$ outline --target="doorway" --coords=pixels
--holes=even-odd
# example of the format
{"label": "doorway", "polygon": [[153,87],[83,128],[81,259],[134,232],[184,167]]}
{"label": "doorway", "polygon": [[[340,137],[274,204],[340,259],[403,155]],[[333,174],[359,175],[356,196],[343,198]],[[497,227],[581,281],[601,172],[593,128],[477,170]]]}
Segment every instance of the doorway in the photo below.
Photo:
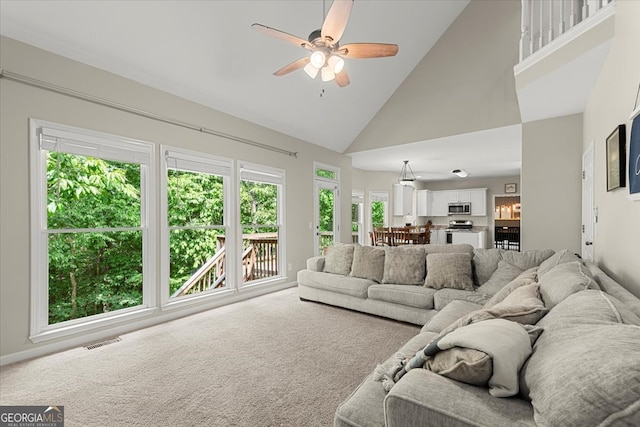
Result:
{"label": "doorway", "polygon": [[498,195],[494,196],[494,248],[499,248],[507,250],[520,251],[521,247],[521,229],[520,225],[521,217],[521,209],[520,194],[516,195]]}

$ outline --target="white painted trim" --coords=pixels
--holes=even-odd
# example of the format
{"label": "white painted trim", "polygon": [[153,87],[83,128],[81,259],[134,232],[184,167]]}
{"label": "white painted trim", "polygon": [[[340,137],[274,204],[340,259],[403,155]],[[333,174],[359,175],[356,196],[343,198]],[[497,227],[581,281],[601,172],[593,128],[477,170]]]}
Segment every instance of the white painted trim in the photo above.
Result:
{"label": "white painted trim", "polygon": [[582,21],[555,39],[514,66],[514,75],[517,76],[540,61],[550,56],[556,52],[562,49],[574,40],[578,38],[590,30],[596,27],[610,17],[615,15],[615,1],[602,8],[592,16]]}
{"label": "white painted trim", "polygon": [[[148,142],[37,119],[30,119],[30,195],[31,207],[30,232],[31,236],[30,261],[31,268],[30,291],[30,340],[35,343],[65,337],[122,322],[124,318],[145,316],[156,311],[156,276],[155,272],[156,224],[155,208],[156,204],[156,169],[154,165],[155,144]],[[43,130],[52,135],[68,138],[76,142],[63,151],[70,153],[82,153],[85,146],[100,148],[104,146],[107,151],[125,150],[132,153],[132,159],[128,162],[140,164],[141,179],[140,184],[140,225],[142,233],[143,263],[142,303],[138,306],[67,321],[52,325],[48,323],[48,270],[48,262],[46,197],[46,156],[43,152],[50,149],[41,146],[40,141]],[[136,161],[136,153],[142,154]],[[95,156],[101,158],[99,151]]]}
{"label": "white painted trim", "polygon": [[77,336],[61,341],[41,345],[31,349],[0,356],[0,366],[6,365],[85,345],[89,343],[163,323],[212,309],[231,304],[288,288],[298,286],[296,281],[271,286],[255,287],[249,290],[225,298],[217,299],[206,304],[194,305],[179,311],[168,311],[156,316],[146,318],[134,323],[129,323],[110,329]]}

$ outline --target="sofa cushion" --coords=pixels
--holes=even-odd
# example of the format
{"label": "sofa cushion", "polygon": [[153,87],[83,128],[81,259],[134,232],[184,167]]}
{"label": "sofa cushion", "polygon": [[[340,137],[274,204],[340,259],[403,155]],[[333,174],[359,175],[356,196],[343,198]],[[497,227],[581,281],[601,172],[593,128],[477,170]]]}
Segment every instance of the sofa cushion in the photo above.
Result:
{"label": "sofa cushion", "polygon": [[481,285],[485,283],[492,275],[498,267],[499,261],[502,260],[503,249],[497,248],[492,248],[490,249],[475,249],[474,252],[473,261],[476,284]]}
{"label": "sofa cushion", "polygon": [[555,251],[551,249],[543,249],[539,250],[530,250],[522,252],[510,251],[503,251],[503,260],[523,270],[526,270],[540,265],[544,261],[553,255]]}
{"label": "sofa cushion", "polygon": [[489,299],[489,301],[485,304],[484,308],[489,308],[498,303],[502,301],[514,290],[521,286],[522,286],[537,282],[537,271],[538,267],[534,267],[524,271],[519,276],[514,279]]}
{"label": "sofa cushion", "polygon": [[416,285],[410,285],[402,286],[390,284],[382,284],[378,285],[373,285],[368,288],[368,298],[398,304],[420,308],[432,309],[434,302],[434,295],[438,290]]}
{"label": "sofa cushion", "polygon": [[487,281],[482,284],[478,289],[478,292],[490,295],[494,295],[523,272],[523,270],[503,260],[498,262],[498,267]]}
{"label": "sofa cushion", "polygon": [[323,272],[328,273],[346,275],[350,274],[353,259],[354,249],[354,245],[352,244],[337,243],[328,247]]}
{"label": "sofa cushion", "polygon": [[539,279],[541,294],[547,308],[551,309],[572,294],[587,289],[600,289],[589,271],[581,261],[574,261],[555,266]]}
{"label": "sofa cushion", "polygon": [[471,262],[471,255],[464,253],[433,253],[427,255],[426,259],[427,265],[427,272],[425,286],[431,287],[437,289],[447,288],[473,291],[473,276]]}
{"label": "sofa cushion", "polygon": [[[475,303],[461,300],[454,300],[445,306],[422,327],[421,332],[430,332],[439,333],[444,329],[462,317],[470,313],[481,309],[481,306]],[[443,290],[437,292],[443,292]]]}
{"label": "sofa cushion", "polygon": [[487,309],[488,312],[492,313],[495,317],[509,320],[524,324],[532,325],[537,323],[540,319],[546,315],[548,311],[540,297],[539,284],[535,283],[531,283],[517,288],[512,292],[502,301]]}
{"label": "sofa cushion", "polygon": [[434,308],[437,310],[442,310],[451,303],[458,300],[467,301],[481,306],[489,300],[487,295],[474,291],[455,289],[450,289],[444,288],[437,291],[434,296]]}
{"label": "sofa cushion", "polygon": [[384,266],[385,252],[383,248],[358,245],[354,246],[353,262],[351,268],[351,275],[356,277],[373,280],[379,283],[382,282],[384,270]]}
{"label": "sofa cushion", "polygon": [[529,396],[532,402],[535,420],[539,425],[556,426],[617,425],[640,425],[640,362],[640,319],[611,296],[601,291],[587,290],[571,295],[557,305],[538,325],[544,327],[544,331],[534,346],[533,353],[521,371],[521,385],[523,393]]}
{"label": "sofa cushion", "polygon": [[557,265],[562,264],[567,262],[580,261],[580,259],[577,255],[570,251],[565,249],[556,253],[541,263],[538,270],[538,276],[540,277],[544,276],[547,272]]}
{"label": "sofa cushion", "polygon": [[309,287],[326,290],[342,294],[349,295],[364,299],[367,298],[367,291],[370,286],[377,283],[367,279],[363,279],[349,276],[345,276],[333,274],[329,274],[322,272],[317,272],[310,270],[301,270],[298,274],[298,281],[304,282],[304,285]]}
{"label": "sofa cushion", "polygon": [[384,273],[382,283],[405,285],[419,285],[424,282],[425,274],[425,250],[423,246],[415,245],[406,245],[408,246],[390,247],[385,247]]}

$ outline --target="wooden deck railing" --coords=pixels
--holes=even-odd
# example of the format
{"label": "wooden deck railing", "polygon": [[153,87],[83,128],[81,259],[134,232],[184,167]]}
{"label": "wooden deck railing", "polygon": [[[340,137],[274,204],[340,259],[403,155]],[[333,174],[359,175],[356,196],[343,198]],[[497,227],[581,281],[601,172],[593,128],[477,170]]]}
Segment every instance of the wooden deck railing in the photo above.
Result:
{"label": "wooden deck railing", "polygon": [[201,292],[210,289],[218,288],[224,286],[226,271],[225,267],[226,255],[226,250],[224,246],[217,250],[213,257],[208,260],[171,296],[174,297]]}
{"label": "wooden deck railing", "polygon": [[[277,234],[272,233],[243,234],[243,244],[248,244],[242,254],[242,261],[243,283],[249,281],[271,277],[278,275],[278,245]],[[226,253],[225,236],[218,236],[218,251],[198,269],[171,297],[176,297],[200,292],[225,286],[226,275],[225,271]]]}

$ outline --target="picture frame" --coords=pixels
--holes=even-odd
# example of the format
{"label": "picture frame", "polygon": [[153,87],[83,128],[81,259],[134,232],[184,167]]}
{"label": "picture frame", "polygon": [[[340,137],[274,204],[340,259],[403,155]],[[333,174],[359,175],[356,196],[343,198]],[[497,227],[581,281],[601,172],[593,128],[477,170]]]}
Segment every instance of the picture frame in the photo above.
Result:
{"label": "picture frame", "polygon": [[626,154],[626,126],[622,124],[616,127],[606,139],[606,147],[607,191],[611,191],[626,186],[625,178]]}
{"label": "picture frame", "polygon": [[505,185],[505,193],[516,193],[517,191],[517,184],[515,183],[508,183],[506,184]]}

